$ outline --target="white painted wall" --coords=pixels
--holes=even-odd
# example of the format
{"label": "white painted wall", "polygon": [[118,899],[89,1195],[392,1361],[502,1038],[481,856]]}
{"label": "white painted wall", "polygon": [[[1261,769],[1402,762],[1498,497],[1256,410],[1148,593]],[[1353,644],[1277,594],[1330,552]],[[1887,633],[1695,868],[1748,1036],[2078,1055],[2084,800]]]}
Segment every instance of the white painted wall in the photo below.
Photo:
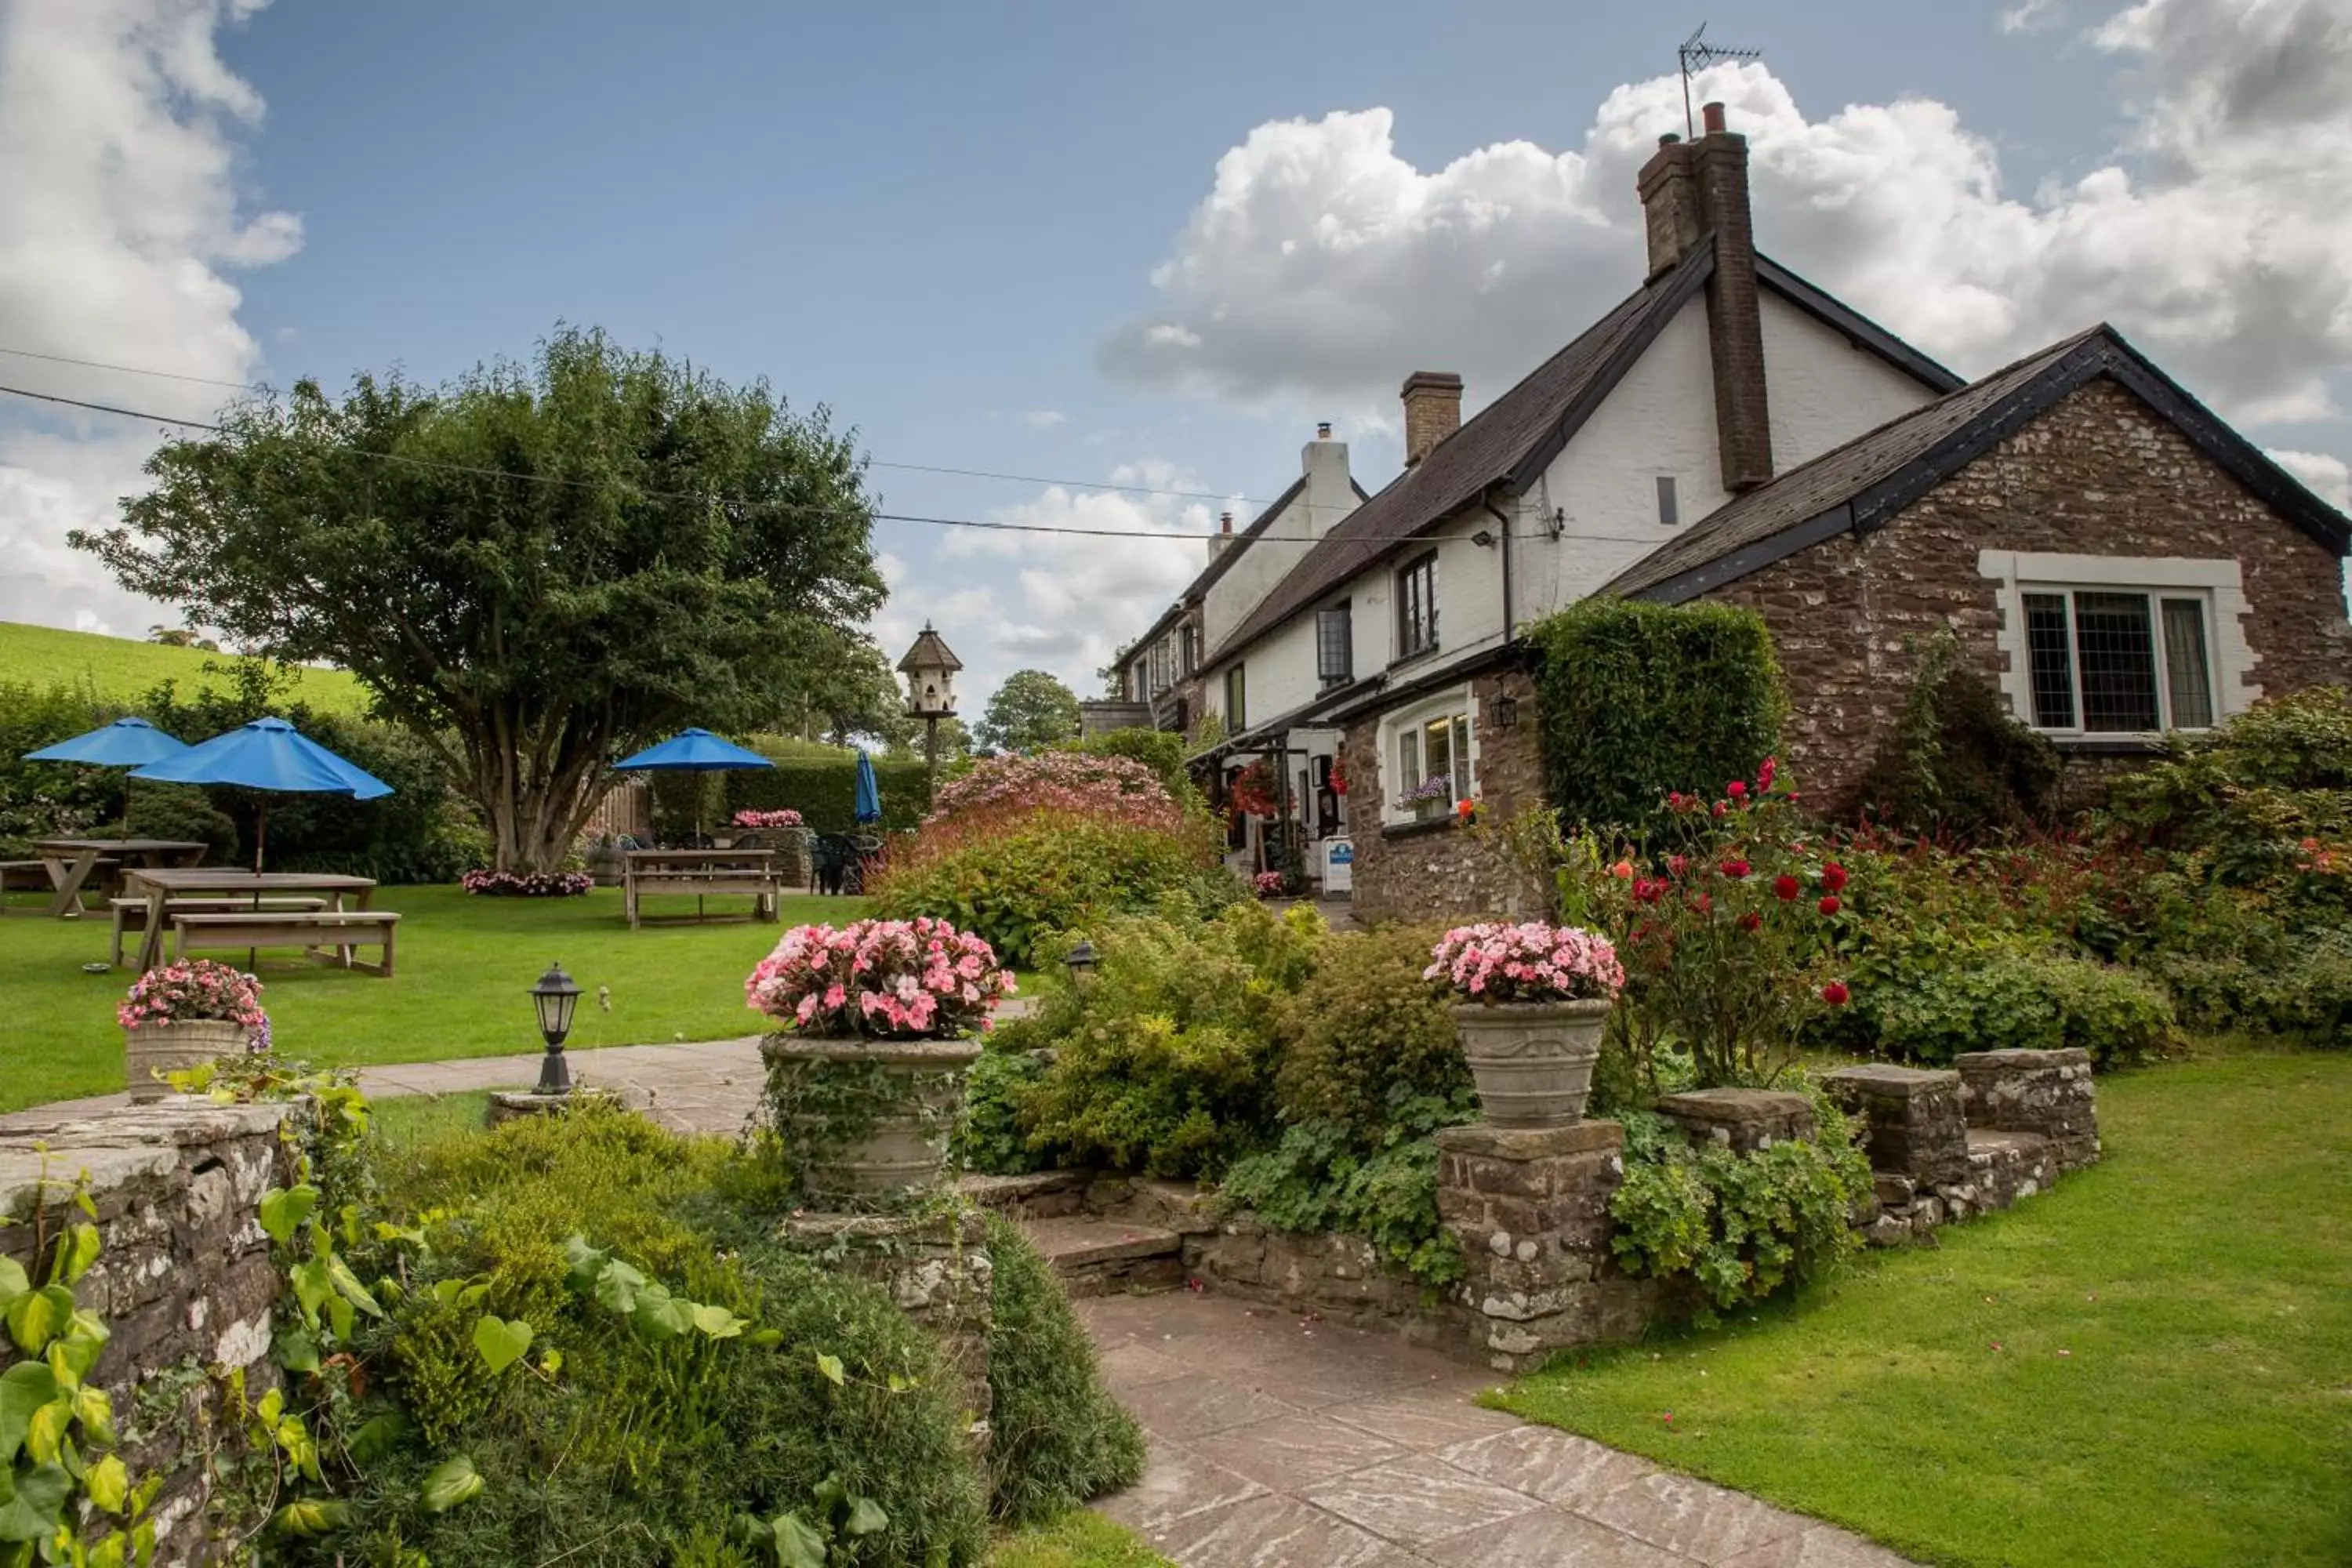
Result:
{"label": "white painted wall", "polygon": [[1776,472],[1783,472],[1933,399],[1938,395],[1870,351],[1851,345],[1846,339],[1768,289],[1760,291],[1762,332],[1767,369],[1768,395]]}
{"label": "white painted wall", "polygon": [[1301,451],[1301,471],[1306,484],[1259,535],[1228,547],[1242,552],[1208,591],[1202,604],[1204,647],[1216,647],[1304,556],[1310,545],[1360,504],[1350,479],[1347,443],[1336,440],[1310,440]]}

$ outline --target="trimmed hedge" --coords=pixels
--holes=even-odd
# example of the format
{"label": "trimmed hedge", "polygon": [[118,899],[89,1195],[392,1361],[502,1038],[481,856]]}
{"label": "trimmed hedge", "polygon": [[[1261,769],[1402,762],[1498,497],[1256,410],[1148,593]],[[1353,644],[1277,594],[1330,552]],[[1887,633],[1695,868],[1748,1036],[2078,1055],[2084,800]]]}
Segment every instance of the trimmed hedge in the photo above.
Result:
{"label": "trimmed hedge", "polygon": [[[696,821],[696,790],[709,790],[701,820],[706,829],[726,826],[737,810],[789,808],[800,811],[813,832],[845,834],[856,831],[855,806],[856,760],[854,755],[776,757],[774,767],[709,773],[655,773],[652,776],[652,811],[656,832],[690,832]],[[883,828],[893,831],[914,828],[929,811],[929,785],[927,770],[921,761],[877,760],[874,765],[884,809]]]}
{"label": "trimmed hedge", "polygon": [[1536,673],[1549,797],[1569,825],[1605,825],[1640,831],[1655,822],[1669,790],[1712,789],[1724,780],[1752,777],[1762,759],[1778,752],[1788,703],[1763,618],[1746,609],[1710,603],[1669,606],[1611,598],[1586,600],[1528,629],[1539,660]]}

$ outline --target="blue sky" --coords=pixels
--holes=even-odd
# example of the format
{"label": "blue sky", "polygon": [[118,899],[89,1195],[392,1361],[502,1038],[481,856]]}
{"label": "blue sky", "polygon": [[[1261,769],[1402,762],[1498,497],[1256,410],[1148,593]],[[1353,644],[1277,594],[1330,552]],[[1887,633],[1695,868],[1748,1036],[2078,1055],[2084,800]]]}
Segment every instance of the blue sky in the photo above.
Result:
{"label": "blue sky", "polygon": [[[418,4],[373,7],[241,0],[0,0],[0,171],[57,189],[0,218],[0,346],[275,384],[394,363],[429,380],[529,346],[558,319],[594,324],[833,408],[880,460],[1061,477],[1063,488],[877,468],[874,485],[894,511],[1206,531],[1219,501],[1093,489],[1107,481],[1244,499],[1277,493],[1317,418],[1337,419],[1370,489],[1395,469],[1394,387],[1413,368],[1460,369],[1481,404],[1639,280],[1632,152],[1679,119],[1672,49],[1699,15],[1563,5],[1277,6]],[[2275,0],[1970,5],[1717,4],[1705,6],[1711,38],[1764,48],[1765,67],[1709,79],[1757,143],[1759,242],[1967,372],[1979,372],[2104,315],[2342,502],[2345,367],[2352,347],[2352,145],[2336,110],[2352,71],[2341,5]],[[975,696],[1019,664],[1040,663],[1078,684],[1190,574],[1197,544],[983,539],[885,523],[879,540],[897,592],[877,631],[892,657],[928,615],[972,666]],[[132,480],[142,428],[0,410],[0,616],[138,633],[150,618],[56,543]],[[221,389],[0,356],[0,382],[201,417]]]}

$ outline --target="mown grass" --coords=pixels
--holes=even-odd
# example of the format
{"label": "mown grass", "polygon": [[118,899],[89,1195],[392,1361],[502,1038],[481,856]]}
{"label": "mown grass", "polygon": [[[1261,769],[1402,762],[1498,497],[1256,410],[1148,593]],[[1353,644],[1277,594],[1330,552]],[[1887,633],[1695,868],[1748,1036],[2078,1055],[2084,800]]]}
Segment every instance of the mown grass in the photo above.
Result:
{"label": "mown grass", "polygon": [[1099,1514],[1080,1510],[1045,1526],[1007,1535],[998,1542],[987,1558],[987,1568],[1171,1568],[1167,1560],[1155,1552],[1127,1530]]}
{"label": "mown grass", "polygon": [[[176,680],[184,699],[204,689],[234,690],[233,681],[206,667],[231,663],[232,656],[127,638],[0,621],[0,680],[40,687],[67,686],[89,691],[100,700],[126,702],[137,700],[165,680]],[[294,681],[287,697],[324,711],[360,713],[365,706],[365,693],[344,670],[286,666]]]}
{"label": "mown grass", "polygon": [[1943,1231],[1939,1246],[1886,1257],[1794,1304],[1522,1380],[1502,1400],[1507,1408],[1858,1531],[1917,1561],[1962,1568],[2198,1568],[2226,1563],[2308,1568],[2352,1563],[2352,1056],[2275,1051],[2183,1063],[2101,1080],[2105,1161],[2006,1214]]}
{"label": "mown grass", "polygon": [[[258,970],[280,1051],[324,1065],[362,1065],[528,1052],[541,1047],[528,990],[551,962],[562,962],[583,989],[569,1048],[727,1037],[758,1031],[761,1021],[745,1007],[741,983],[784,927],[743,921],[627,928],[617,889],[599,889],[584,899],[478,899],[448,886],[380,889],[374,907],[401,910],[396,973],[391,980],[310,963],[292,950],[263,951]],[[80,965],[107,959],[108,921],[96,915],[64,922],[38,914],[41,900],[16,894],[0,928],[0,1111],[123,1088],[122,1039],[112,1009],[133,975],[127,970],[84,973]],[[865,909],[861,900],[794,897],[782,900],[784,923],[852,919]],[[743,900],[713,900],[713,909],[740,907]],[[675,899],[655,909],[685,910]],[[205,955],[243,962],[243,953]]]}

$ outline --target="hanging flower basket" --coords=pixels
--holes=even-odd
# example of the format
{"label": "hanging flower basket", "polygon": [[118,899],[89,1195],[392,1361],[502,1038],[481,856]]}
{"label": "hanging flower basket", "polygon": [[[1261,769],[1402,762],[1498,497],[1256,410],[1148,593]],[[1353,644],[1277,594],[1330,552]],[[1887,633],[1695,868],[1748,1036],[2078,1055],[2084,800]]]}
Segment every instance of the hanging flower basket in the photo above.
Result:
{"label": "hanging flower basket", "polygon": [[1228,785],[1228,799],[1234,810],[1246,816],[1270,820],[1277,814],[1276,787],[1272,770],[1262,758],[1245,767]]}

